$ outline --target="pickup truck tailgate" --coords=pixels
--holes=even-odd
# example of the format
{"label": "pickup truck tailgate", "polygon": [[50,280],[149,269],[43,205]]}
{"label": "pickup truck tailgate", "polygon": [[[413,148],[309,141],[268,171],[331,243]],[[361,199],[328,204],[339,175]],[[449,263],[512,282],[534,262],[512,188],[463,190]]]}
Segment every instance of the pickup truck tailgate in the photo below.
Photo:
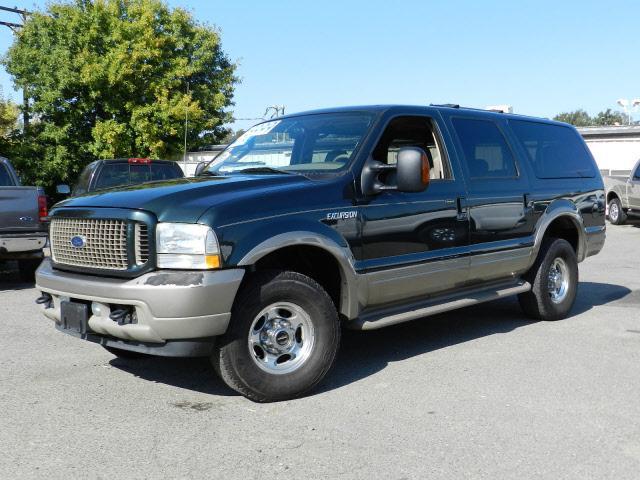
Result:
{"label": "pickup truck tailgate", "polygon": [[24,231],[37,231],[43,229],[39,219],[39,208],[38,197],[43,194],[41,189],[35,187],[0,187],[0,234],[5,233],[18,233]]}

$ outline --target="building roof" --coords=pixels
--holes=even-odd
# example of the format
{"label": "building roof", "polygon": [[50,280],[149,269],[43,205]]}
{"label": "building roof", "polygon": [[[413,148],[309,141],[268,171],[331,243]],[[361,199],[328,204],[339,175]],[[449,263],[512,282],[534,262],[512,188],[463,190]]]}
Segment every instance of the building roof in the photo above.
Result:
{"label": "building roof", "polygon": [[633,137],[640,137],[640,125],[629,125],[627,126],[614,126],[592,127],[579,127],[577,129],[582,136],[586,138],[610,138]]}

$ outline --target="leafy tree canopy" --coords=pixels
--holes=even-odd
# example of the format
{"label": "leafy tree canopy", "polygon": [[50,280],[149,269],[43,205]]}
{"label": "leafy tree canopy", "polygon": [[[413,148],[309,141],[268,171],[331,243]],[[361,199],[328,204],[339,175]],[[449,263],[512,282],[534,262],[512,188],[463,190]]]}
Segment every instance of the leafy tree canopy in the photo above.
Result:
{"label": "leafy tree canopy", "polygon": [[571,124],[575,126],[589,126],[593,125],[593,121],[587,112],[581,109],[571,112],[564,112],[557,115],[553,118],[554,120]]}
{"label": "leafy tree canopy", "polygon": [[166,158],[177,156],[184,144],[185,115],[188,115],[187,147],[194,149],[203,144],[216,143],[228,133],[222,124],[229,121],[235,82],[235,66],[222,50],[218,30],[197,22],[186,10],[169,8],[162,0],[76,0],[51,3],[46,10],[29,16],[3,61],[17,87],[25,89],[30,99],[29,108],[32,122],[16,144],[14,159],[27,179],[49,186],[59,181],[72,181],[85,164],[96,158],[139,156]]}
{"label": "leafy tree canopy", "polygon": [[627,117],[622,113],[609,109],[599,112],[596,116],[592,117],[585,111],[581,109],[571,112],[565,112],[557,115],[552,119],[571,124],[578,127],[587,126],[604,126],[627,125]]}
{"label": "leafy tree canopy", "polygon": [[599,126],[604,126],[625,125],[629,122],[627,116],[620,112],[614,111],[607,109],[606,111],[602,111],[597,114],[593,119],[593,124]]}
{"label": "leafy tree canopy", "polygon": [[12,102],[4,98],[0,88],[0,138],[7,139],[14,131],[18,125],[19,108]]}

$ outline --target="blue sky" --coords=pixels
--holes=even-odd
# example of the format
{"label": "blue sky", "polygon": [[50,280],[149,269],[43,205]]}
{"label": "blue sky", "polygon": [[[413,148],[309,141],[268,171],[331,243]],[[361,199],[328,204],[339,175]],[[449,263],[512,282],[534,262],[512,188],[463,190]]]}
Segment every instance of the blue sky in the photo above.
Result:
{"label": "blue sky", "polygon": [[[478,107],[496,104],[511,104],[516,112],[539,116],[552,116],[561,111],[583,108],[593,114],[603,109],[617,108],[615,99],[640,97],[640,31],[637,23],[640,16],[640,1],[529,1],[467,0],[431,1],[325,0],[321,2],[299,1],[242,1],[170,0],[171,5],[187,8],[201,21],[218,26],[222,32],[223,48],[239,65],[238,74],[242,80],[236,91],[234,113],[237,118],[262,116],[267,105],[284,104],[289,112],[321,107],[356,104],[387,103],[423,104],[449,102]],[[4,53],[11,41],[10,31],[3,27],[0,31],[0,53]],[[0,82],[6,95],[17,97],[5,72],[0,72]],[[10,4],[30,8],[44,6],[46,2],[21,2],[14,0]],[[16,21],[11,14],[1,13],[1,20]],[[253,122],[237,122],[239,127]]]}

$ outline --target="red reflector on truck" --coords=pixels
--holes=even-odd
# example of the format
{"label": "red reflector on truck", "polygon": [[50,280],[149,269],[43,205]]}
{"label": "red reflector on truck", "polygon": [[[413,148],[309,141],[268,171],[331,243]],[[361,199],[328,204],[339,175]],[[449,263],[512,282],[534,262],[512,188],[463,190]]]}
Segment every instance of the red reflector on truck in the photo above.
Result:
{"label": "red reflector on truck", "polygon": [[151,159],[147,158],[129,158],[128,161],[129,164],[149,164],[151,163]]}
{"label": "red reflector on truck", "polygon": [[39,196],[38,197],[38,201],[39,219],[41,222],[47,220],[48,214],[47,197],[42,195],[41,195]]}

